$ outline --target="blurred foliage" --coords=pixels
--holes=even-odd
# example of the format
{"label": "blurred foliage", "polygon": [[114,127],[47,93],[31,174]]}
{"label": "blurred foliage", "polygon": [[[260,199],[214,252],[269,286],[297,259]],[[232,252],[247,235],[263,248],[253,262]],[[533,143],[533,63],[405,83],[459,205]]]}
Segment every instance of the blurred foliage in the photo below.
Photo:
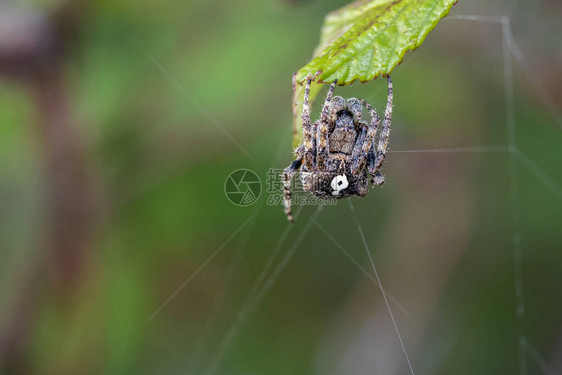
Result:
{"label": "blurred foliage", "polygon": [[[96,209],[79,275],[70,291],[56,286],[57,270],[67,262],[53,255],[48,245],[52,218],[46,214],[53,175],[46,167],[49,151],[34,93],[26,81],[1,76],[0,95],[0,333],[13,328],[20,317],[27,318],[20,338],[24,373],[51,374],[181,373],[202,374],[216,358],[217,350],[288,225],[280,206],[268,207],[265,192],[254,207],[234,207],[224,196],[224,181],[231,171],[242,167],[254,170],[265,184],[268,168],[284,168],[291,161],[291,74],[309,58],[325,14],[346,4],[342,1],[145,1],[141,2],[100,0],[90,3],[82,15],[79,32],[61,64]],[[417,374],[517,373],[519,324],[515,312],[509,164],[507,153],[390,153],[384,168],[388,183],[365,198],[353,200],[386,289],[413,315],[413,320],[393,307]],[[283,272],[228,349],[219,367],[219,374],[349,374],[405,372],[405,364],[379,290],[315,224]],[[391,151],[507,144],[501,27],[449,19],[393,72],[395,99]],[[523,254],[524,328],[528,341],[555,367],[561,343],[562,286],[558,281],[562,265],[561,200],[520,162],[518,200]],[[541,17],[557,7],[549,2],[519,3],[460,2],[453,10],[460,14],[511,14],[515,38],[547,87],[547,93],[560,107],[560,71],[560,44],[533,35],[535,25],[555,36],[557,18]],[[559,187],[562,183],[561,132],[522,69],[514,66],[517,144]],[[366,269],[370,266],[346,201],[324,208],[318,222]],[[380,107],[386,102],[383,82],[337,87],[338,95],[362,97]],[[220,253],[148,323],[147,319],[255,211],[258,217],[222,248]],[[305,207],[282,245],[282,256],[297,239],[315,207]],[[203,107],[243,145],[256,161],[249,160],[199,107]],[[160,63],[189,95],[151,61]],[[529,373],[538,373],[538,366],[528,357]]]}

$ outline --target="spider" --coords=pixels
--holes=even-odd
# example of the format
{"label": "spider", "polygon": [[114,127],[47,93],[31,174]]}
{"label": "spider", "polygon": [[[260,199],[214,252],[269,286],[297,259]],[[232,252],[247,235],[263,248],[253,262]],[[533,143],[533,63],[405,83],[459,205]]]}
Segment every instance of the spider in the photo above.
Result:
{"label": "spider", "polygon": [[[388,96],[384,119],[377,146],[375,138],[381,120],[375,110],[366,101],[355,98],[345,99],[339,96],[332,97],[337,81],[331,84],[322,110],[320,119],[313,124],[311,123],[309,106],[310,86],[313,79],[310,75],[306,83],[302,114],[303,142],[295,151],[297,158],[283,172],[284,196],[284,209],[289,221],[293,221],[291,206],[291,179],[300,167],[300,177],[304,190],[316,196],[331,199],[337,199],[352,196],[367,196],[370,178],[373,185],[382,185],[385,179],[380,170],[383,164],[388,144],[391,122],[393,95],[392,79],[387,75],[388,89]],[[363,105],[371,115],[371,124],[361,120]]]}

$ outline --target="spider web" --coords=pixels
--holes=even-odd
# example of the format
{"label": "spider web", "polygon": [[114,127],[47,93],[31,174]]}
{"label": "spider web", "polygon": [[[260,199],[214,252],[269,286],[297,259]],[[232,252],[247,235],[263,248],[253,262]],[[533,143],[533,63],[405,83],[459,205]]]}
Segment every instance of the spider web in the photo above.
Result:
{"label": "spider web", "polygon": [[[513,70],[512,61],[517,61],[528,77],[537,91],[539,97],[549,111],[555,122],[562,128],[562,123],[559,109],[542,88],[539,81],[533,78],[532,69],[527,60],[513,39],[509,16],[461,15],[451,15],[446,19],[453,19],[496,24],[501,26],[503,46],[503,63],[507,145],[479,146],[470,147],[387,151],[391,153],[410,153],[414,154],[429,153],[498,153],[507,154],[509,162],[511,217],[511,239],[513,267],[513,284],[515,300],[514,312],[518,326],[517,344],[519,348],[518,358],[520,375],[526,375],[528,371],[528,359],[532,360],[544,375],[554,373],[538,350],[528,341],[524,326],[525,312],[525,301],[523,271],[523,251],[520,220],[518,163],[526,168],[543,185],[562,201],[562,188],[544,171],[517,147],[514,106]],[[236,341],[252,314],[274,284],[312,228],[316,226],[380,289],[411,374],[415,374],[415,364],[411,361],[392,310],[391,304],[399,309],[410,320],[415,320],[399,302],[384,288],[374,262],[371,251],[351,202],[349,201],[352,215],[370,261],[372,273],[365,269],[317,220],[323,206],[316,208],[295,240],[283,255],[281,251],[295,225],[287,225],[277,242],[265,266],[255,282],[234,320],[223,336],[213,354],[204,374],[211,375],[217,373],[223,360]],[[150,320],[194,277],[203,269],[234,236],[238,234],[247,223],[255,217],[255,213],[216,251],[151,315]],[[295,219],[302,215],[302,206],[295,212]],[[284,145],[281,144],[277,153],[278,160]],[[408,60],[396,70],[403,68],[412,60]],[[250,237],[254,227],[245,235]],[[206,325],[212,324],[212,317]]]}
{"label": "spider web", "polygon": [[[562,199],[562,189],[541,169],[517,148],[516,143],[512,57],[521,64],[531,79],[530,68],[524,56],[514,42],[511,33],[509,17],[458,15],[449,18],[472,21],[495,23],[501,25],[503,44],[503,57],[505,92],[506,130],[508,138],[508,145],[466,147],[462,148],[448,148],[417,150],[395,150],[388,153],[507,153],[509,157],[512,247],[513,251],[515,307],[515,313],[518,322],[519,370],[520,375],[526,375],[528,371],[527,360],[529,356],[545,374],[553,373],[547,363],[534,346],[528,342],[524,328],[525,302],[522,271],[523,265],[523,253],[520,229],[520,208],[518,203],[519,189],[517,165],[518,160],[546,187],[558,197]],[[266,267],[260,276],[236,320],[224,336],[206,374],[210,375],[215,373],[228,350],[233,343],[251,314],[258,306],[263,297],[272,286],[279,274],[283,270],[314,223],[341,249],[346,251],[333,237],[318,224],[316,217],[321,209],[319,206],[296,240],[274,270],[270,272],[269,277],[264,281],[264,276],[272,266],[292,226],[288,227],[280,239]],[[362,228],[353,208],[351,201],[349,201],[353,216],[370,261],[376,280],[372,279],[381,289],[392,322],[411,374],[415,373],[390,305],[389,296],[383,287]],[[559,112],[551,99],[545,94],[537,80],[532,79],[534,85],[555,121],[560,125]],[[355,260],[351,256],[352,260],[364,273],[368,272]],[[395,304],[408,314],[396,300],[390,296]],[[412,60],[408,60],[401,68]]]}

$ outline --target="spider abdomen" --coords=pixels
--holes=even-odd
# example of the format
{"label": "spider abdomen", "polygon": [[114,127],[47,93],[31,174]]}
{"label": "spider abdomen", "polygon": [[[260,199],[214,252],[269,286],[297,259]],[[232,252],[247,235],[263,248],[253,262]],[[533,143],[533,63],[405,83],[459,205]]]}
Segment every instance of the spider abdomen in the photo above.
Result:
{"label": "spider abdomen", "polygon": [[357,137],[357,133],[353,127],[336,127],[329,137],[329,149],[330,153],[343,153],[349,155],[352,153]]}
{"label": "spider abdomen", "polygon": [[301,170],[300,175],[301,180],[304,190],[316,196],[326,198],[337,199],[352,196],[366,196],[368,192],[368,179],[366,174],[362,173],[356,176],[349,172],[343,173],[317,171],[309,172]]}

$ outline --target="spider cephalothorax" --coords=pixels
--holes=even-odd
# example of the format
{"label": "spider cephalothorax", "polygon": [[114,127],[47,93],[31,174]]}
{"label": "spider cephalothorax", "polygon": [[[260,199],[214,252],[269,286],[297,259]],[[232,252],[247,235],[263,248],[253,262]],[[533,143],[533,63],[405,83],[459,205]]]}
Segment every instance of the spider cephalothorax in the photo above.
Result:
{"label": "spider cephalothorax", "polygon": [[[305,89],[302,114],[303,132],[303,142],[296,150],[297,158],[283,173],[285,212],[289,220],[293,220],[291,209],[291,179],[299,168],[301,180],[304,190],[320,197],[336,199],[351,196],[366,196],[368,192],[369,179],[375,186],[384,183],[384,177],[380,172],[385,157],[390,130],[393,94],[392,81],[388,75],[388,100],[377,146],[375,140],[380,122],[380,118],[376,112],[366,101],[354,98],[347,99],[337,96],[332,98],[336,82],[330,86],[319,120],[312,124],[310,118],[309,100],[312,77],[308,77]],[[372,116],[369,124],[362,120],[363,105]]]}

